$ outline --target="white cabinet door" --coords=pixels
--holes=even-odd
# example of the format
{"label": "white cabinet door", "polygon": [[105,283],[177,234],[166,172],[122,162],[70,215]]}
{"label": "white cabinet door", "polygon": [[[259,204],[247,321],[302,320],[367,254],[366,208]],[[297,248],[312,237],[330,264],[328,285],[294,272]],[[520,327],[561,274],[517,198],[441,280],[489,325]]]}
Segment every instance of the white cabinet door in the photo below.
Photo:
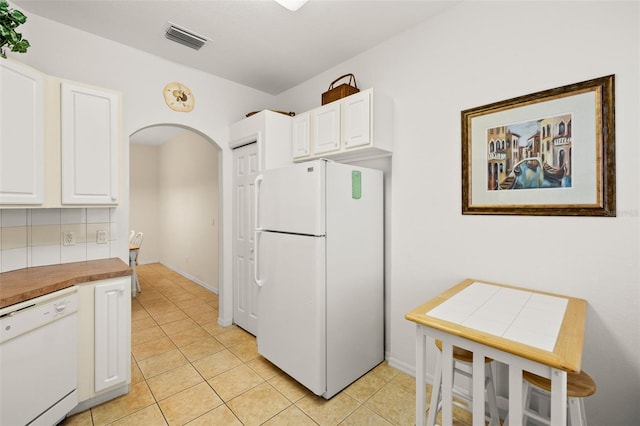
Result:
{"label": "white cabinet door", "polygon": [[295,159],[307,156],[310,154],[310,113],[306,112],[295,116],[292,120],[292,157]]}
{"label": "white cabinet door", "polygon": [[62,200],[62,204],[107,205],[117,204],[119,179],[118,170],[119,120],[119,97],[114,93],[64,82],[61,85],[61,100]]}
{"label": "white cabinet door", "polygon": [[257,143],[252,143],[233,150],[234,171],[233,182],[233,241],[232,245],[233,261],[233,320],[238,326],[255,335],[257,334],[258,320],[258,289],[253,277],[254,259],[254,181],[259,171],[258,150]]}
{"label": "white cabinet door", "polygon": [[340,141],[341,131],[340,126],[341,122],[340,118],[340,102],[333,102],[313,111],[313,124],[312,128],[314,148],[314,155],[337,150],[340,148]]}
{"label": "white cabinet door", "polygon": [[128,382],[130,371],[130,315],[130,277],[119,279],[95,285],[95,392],[99,392],[105,389]]}
{"label": "white cabinet door", "polygon": [[0,204],[42,204],[44,200],[44,76],[31,68],[8,60],[0,60]]}
{"label": "white cabinet door", "polygon": [[345,147],[348,148],[359,146],[367,145],[371,142],[370,97],[369,92],[365,91],[345,98],[343,102],[343,142]]}

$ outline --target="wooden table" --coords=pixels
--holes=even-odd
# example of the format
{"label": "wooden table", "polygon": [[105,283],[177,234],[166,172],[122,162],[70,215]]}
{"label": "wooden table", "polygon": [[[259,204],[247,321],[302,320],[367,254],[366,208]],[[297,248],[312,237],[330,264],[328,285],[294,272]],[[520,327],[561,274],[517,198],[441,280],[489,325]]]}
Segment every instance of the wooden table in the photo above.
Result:
{"label": "wooden table", "polygon": [[551,426],[566,426],[567,372],[578,373],[581,369],[581,363],[587,304],[585,300],[478,280],[467,279],[406,314],[405,319],[416,323],[416,425],[424,425],[426,408],[425,381],[427,336],[443,341],[442,356],[442,425],[452,425],[452,389],[453,345],[474,352],[472,385],[473,403],[473,426],[485,425],[484,384],[484,358],[489,357],[509,366],[509,425],[514,426],[522,424],[522,374],[523,370],[551,379]]}

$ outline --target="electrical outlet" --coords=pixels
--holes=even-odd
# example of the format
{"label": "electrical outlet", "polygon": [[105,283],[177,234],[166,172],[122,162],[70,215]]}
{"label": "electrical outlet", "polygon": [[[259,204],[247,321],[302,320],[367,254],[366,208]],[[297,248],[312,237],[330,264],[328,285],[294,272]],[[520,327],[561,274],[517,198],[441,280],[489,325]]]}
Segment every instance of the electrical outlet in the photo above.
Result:
{"label": "electrical outlet", "polygon": [[107,234],[105,230],[97,230],[96,241],[97,244],[106,244],[107,242]]}
{"label": "electrical outlet", "polygon": [[68,231],[67,231],[63,233],[63,246],[71,246],[75,245],[75,237],[74,232]]}

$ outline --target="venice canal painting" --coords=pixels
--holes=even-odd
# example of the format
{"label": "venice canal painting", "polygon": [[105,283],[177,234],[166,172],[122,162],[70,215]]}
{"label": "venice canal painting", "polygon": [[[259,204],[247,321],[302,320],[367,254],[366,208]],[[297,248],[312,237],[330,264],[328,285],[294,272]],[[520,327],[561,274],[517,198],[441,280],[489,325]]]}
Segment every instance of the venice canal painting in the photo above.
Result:
{"label": "venice canal painting", "polygon": [[530,189],[539,190],[553,188],[567,188],[572,186],[571,178],[572,152],[572,113],[523,122],[494,127],[487,129],[487,190],[492,191]]}

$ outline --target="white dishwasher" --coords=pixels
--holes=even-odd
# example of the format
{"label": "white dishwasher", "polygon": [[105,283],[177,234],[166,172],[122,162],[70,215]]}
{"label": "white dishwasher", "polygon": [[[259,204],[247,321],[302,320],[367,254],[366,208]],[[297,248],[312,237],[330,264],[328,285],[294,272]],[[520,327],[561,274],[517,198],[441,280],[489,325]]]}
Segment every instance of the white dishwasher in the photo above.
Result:
{"label": "white dishwasher", "polygon": [[78,329],[77,318],[78,296],[76,287],[71,287],[0,309],[0,425],[7,426],[36,425],[54,425],[64,418],[77,404],[77,343]]}

